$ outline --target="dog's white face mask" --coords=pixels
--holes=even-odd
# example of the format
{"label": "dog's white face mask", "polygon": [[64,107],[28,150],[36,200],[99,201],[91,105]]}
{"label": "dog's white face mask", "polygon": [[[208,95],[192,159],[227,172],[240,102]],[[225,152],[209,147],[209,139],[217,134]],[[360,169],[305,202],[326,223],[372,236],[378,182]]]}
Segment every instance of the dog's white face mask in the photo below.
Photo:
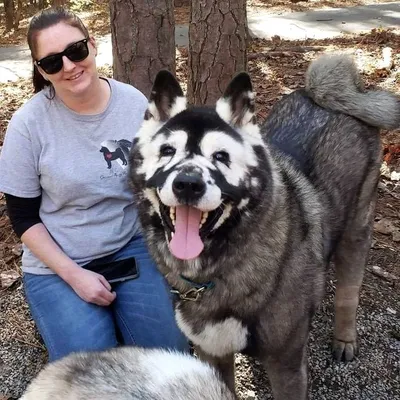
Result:
{"label": "dog's white face mask", "polygon": [[177,258],[186,260],[198,257],[204,249],[204,240],[214,233],[228,221],[245,210],[251,202],[251,188],[256,193],[261,191],[261,181],[254,172],[264,156],[264,147],[254,115],[254,97],[249,76],[244,73],[238,75],[229,85],[224,95],[217,103],[215,109],[198,107],[186,109],[186,100],[178,83],[170,73],[162,70],[157,76],[150,99],[145,120],[135,139],[133,157],[134,166],[133,175],[140,176],[143,182],[143,195],[151,204],[151,212],[156,213],[161,220],[171,253]]}

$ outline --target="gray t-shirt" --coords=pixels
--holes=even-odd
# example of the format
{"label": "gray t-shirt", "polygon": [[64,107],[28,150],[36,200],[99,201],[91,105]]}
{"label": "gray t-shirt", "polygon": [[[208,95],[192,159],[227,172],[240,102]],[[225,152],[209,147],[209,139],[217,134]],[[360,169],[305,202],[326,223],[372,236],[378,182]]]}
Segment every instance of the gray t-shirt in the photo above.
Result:
{"label": "gray t-shirt", "polygon": [[[132,141],[140,126],[147,106],[147,101],[144,95],[132,86],[109,79],[111,95],[106,111],[96,115],[81,115],[70,110],[56,97],[50,101],[46,96],[47,89],[38,93],[15,113],[9,124],[0,158],[0,191],[19,197],[32,198],[42,194],[40,217],[53,239],[68,256],[80,265],[115,252],[127,243],[140,229],[137,213],[133,205],[133,194],[128,185],[127,174],[128,156]],[[48,274],[53,273],[24,246],[22,261],[22,271],[37,274]]]}

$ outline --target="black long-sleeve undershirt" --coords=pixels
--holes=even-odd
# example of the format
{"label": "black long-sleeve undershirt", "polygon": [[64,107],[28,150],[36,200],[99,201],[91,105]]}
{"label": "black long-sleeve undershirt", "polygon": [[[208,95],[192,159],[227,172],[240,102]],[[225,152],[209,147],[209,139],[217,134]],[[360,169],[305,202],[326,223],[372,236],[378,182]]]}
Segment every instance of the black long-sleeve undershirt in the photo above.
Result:
{"label": "black long-sleeve undershirt", "polygon": [[32,226],[38,223],[42,222],[40,217],[39,212],[41,201],[41,196],[33,198],[23,198],[15,196],[9,194],[5,194],[7,210],[11,223],[13,229],[17,236],[21,239],[22,234],[26,231]]}

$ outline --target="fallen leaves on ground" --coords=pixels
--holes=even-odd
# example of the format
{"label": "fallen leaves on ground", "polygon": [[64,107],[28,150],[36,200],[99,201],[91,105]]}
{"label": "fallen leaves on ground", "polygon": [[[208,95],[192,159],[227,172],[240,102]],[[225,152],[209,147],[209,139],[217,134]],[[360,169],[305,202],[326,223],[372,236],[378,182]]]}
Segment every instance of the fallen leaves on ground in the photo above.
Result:
{"label": "fallen leaves on ground", "polygon": [[9,271],[0,272],[0,289],[4,288],[2,289],[11,287],[14,283],[16,283],[21,276],[17,271],[13,270],[9,270]]}

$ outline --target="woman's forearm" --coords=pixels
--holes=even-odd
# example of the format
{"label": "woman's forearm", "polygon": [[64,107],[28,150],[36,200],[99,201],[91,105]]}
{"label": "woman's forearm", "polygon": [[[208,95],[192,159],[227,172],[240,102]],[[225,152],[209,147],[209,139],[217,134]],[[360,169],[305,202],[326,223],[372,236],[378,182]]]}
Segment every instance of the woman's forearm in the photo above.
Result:
{"label": "woman's forearm", "polygon": [[69,281],[71,276],[80,268],[77,264],[64,253],[50,235],[42,222],[32,226],[23,233],[21,237],[22,242],[28,247],[35,256],[54,272],[67,282]]}
{"label": "woman's forearm", "polygon": [[22,234],[21,239],[34,255],[72,287],[79,297],[88,302],[102,306],[109,306],[117,295],[112,290],[111,286],[102,275],[84,269],[79,266],[64,253],[52,238],[43,224],[43,223],[34,224]]}

